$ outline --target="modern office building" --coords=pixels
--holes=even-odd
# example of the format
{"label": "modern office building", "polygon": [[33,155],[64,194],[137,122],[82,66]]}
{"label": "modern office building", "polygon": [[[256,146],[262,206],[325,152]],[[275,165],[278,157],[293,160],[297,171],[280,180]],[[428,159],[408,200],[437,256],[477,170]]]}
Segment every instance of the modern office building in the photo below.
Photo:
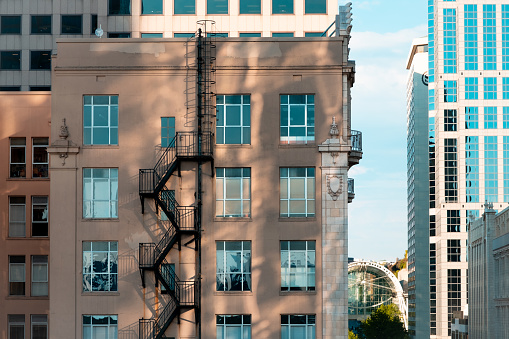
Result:
{"label": "modern office building", "polygon": [[[430,321],[424,325],[429,325],[431,338],[447,338],[451,336],[451,323],[454,312],[464,310],[468,303],[467,284],[468,271],[467,258],[467,221],[471,215],[476,219],[484,209],[485,201],[492,203],[495,210],[503,210],[509,201],[509,137],[506,132],[509,127],[509,29],[509,3],[505,1],[476,1],[468,0],[448,1],[428,0],[428,99],[430,138],[429,144],[434,144],[434,152],[430,152],[429,179],[429,217],[428,230],[430,234],[429,265],[430,273],[429,286],[422,285],[422,295],[429,293],[430,307]],[[419,298],[419,284],[416,277],[416,297]],[[423,326],[416,317],[416,328]],[[412,332],[415,338],[427,337]],[[421,268],[416,260],[415,273]],[[409,232],[409,247],[413,233]],[[428,267],[421,266],[422,271]],[[420,306],[417,300],[416,309]]]}
{"label": "modern office building", "polygon": [[429,291],[430,281],[430,270],[430,260],[428,256],[430,252],[430,236],[428,224],[429,203],[429,185],[428,181],[429,175],[429,157],[434,147],[428,133],[427,85],[428,63],[428,52],[427,37],[414,39],[407,62],[409,73],[407,84],[407,143],[408,217],[408,328],[410,333],[417,337],[429,337],[430,307]]}
{"label": "modern office building", "polygon": [[354,63],[348,59],[349,22],[337,19],[337,37],[308,39],[246,38],[216,39],[207,35],[209,27],[204,21],[195,38],[158,40],[59,39],[57,53],[53,60],[51,174],[50,338],[56,338],[145,338],[345,338],[348,330],[347,251],[348,203],[354,194],[348,187],[348,169],[362,158],[361,133],[351,129],[350,89],[354,81]]}
{"label": "modern office building", "polygon": [[0,338],[48,338],[49,293],[48,284],[49,242],[48,225],[49,183],[47,146],[49,145],[51,110],[49,93],[32,92],[6,93],[1,92],[0,97],[0,158],[2,159],[0,169],[0,221],[1,228],[0,243]]}
{"label": "modern office building", "polygon": [[103,38],[157,38],[188,37],[195,33],[197,20],[215,20],[216,28],[208,33],[222,37],[226,36],[237,37],[290,37],[319,36],[333,23],[338,12],[338,2],[331,0],[172,0],[40,0],[5,0],[0,2],[0,91],[8,91],[49,90],[51,85],[51,55],[56,52],[56,38],[86,38],[95,37],[95,30],[100,26],[103,32]]}

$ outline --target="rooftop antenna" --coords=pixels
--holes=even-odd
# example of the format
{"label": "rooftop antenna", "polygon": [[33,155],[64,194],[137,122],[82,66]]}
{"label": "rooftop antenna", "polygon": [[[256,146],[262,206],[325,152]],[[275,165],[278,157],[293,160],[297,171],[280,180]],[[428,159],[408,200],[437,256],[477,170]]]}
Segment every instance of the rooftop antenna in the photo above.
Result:
{"label": "rooftop antenna", "polygon": [[104,32],[101,27],[101,23],[99,26],[100,27],[95,30],[95,35],[100,38],[103,36]]}

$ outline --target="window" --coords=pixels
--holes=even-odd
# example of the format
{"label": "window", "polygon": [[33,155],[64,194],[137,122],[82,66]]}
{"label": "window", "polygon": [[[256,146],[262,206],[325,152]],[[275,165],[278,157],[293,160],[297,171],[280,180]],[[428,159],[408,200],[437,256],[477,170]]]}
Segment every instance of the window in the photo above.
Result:
{"label": "window", "polygon": [[116,339],[118,336],[118,328],[117,321],[118,323],[117,315],[83,315],[83,339]]}
{"label": "window", "polygon": [[26,138],[10,138],[10,178],[26,178]]}
{"label": "window", "polygon": [[109,15],[129,15],[130,13],[130,0],[109,0]]}
{"label": "window", "polygon": [[174,14],[195,14],[195,0],[174,0]]}
{"label": "window", "polygon": [[495,77],[487,77],[489,78],[484,78],[484,99],[497,99],[497,78]]}
{"label": "window", "polygon": [[175,137],[175,117],[161,117],[161,147],[165,148],[171,145],[171,147],[175,147],[174,139]]}
{"label": "window", "polygon": [[277,33],[272,33],[272,37],[293,37],[294,35],[294,33],[290,32],[275,32]]}
{"label": "window", "polygon": [[496,9],[496,5],[483,5],[483,52],[484,58],[483,58],[485,70],[496,70]]}
{"label": "window", "polygon": [[51,91],[51,86],[30,86],[30,91]]}
{"label": "window", "polygon": [[294,9],[293,8],[293,0],[272,0],[272,14],[293,14]]}
{"label": "window", "polygon": [[447,210],[447,232],[460,232],[460,211],[458,210]]}
{"label": "window", "polygon": [[94,96],[84,95],[84,145],[118,145],[118,96]]}
{"label": "window", "polygon": [[31,315],[32,337],[32,339],[47,339],[48,337],[48,324],[47,315]]}
{"label": "window", "polygon": [[509,136],[503,136],[503,192],[504,196],[503,201],[505,202],[509,202]]}
{"label": "window", "polygon": [[457,131],[457,110],[453,109],[448,109],[444,110],[444,131]]}
{"label": "window", "polygon": [[458,196],[458,163],[457,140],[455,139],[444,139],[444,164],[445,186],[445,202],[457,202]]}
{"label": "window", "polygon": [[465,107],[465,128],[468,129],[478,129],[478,107]]}
{"label": "window", "polygon": [[216,32],[218,33],[207,33],[207,37],[213,37],[222,38],[226,38],[228,37],[228,33]]}
{"label": "window", "polygon": [[444,73],[457,73],[457,55],[456,20],[456,9],[452,8],[443,8],[443,46],[444,50],[443,55],[444,69]]}
{"label": "window", "polygon": [[174,38],[190,38],[194,37],[194,33],[174,33]]}
{"label": "window", "polygon": [[314,95],[280,95],[280,124],[281,122],[280,134],[281,142],[285,144],[302,143],[307,143],[314,140],[314,122],[315,116]]}
{"label": "window", "polygon": [[48,237],[48,196],[32,196],[32,237]]}
{"label": "window", "polygon": [[242,14],[261,14],[261,0],[240,0],[240,6],[239,13]]}
{"label": "window", "polygon": [[315,168],[280,168],[280,217],[315,217]]}
{"label": "window", "polygon": [[207,0],[207,14],[228,14],[228,0]]}
{"label": "window", "polygon": [[32,15],[31,18],[31,34],[51,34],[51,15]]}
{"label": "window", "polygon": [[30,69],[33,70],[50,70],[51,68],[51,51],[31,51],[31,61],[30,59],[31,64]]}
{"label": "window", "polygon": [[478,78],[474,77],[466,77],[465,80],[465,99],[470,100],[477,100],[478,98]]}
{"label": "window", "polygon": [[90,35],[95,34],[96,29],[99,27],[98,24],[98,15],[96,14],[92,14],[91,17],[91,31]]}
{"label": "window", "polygon": [[141,0],[142,10],[141,9],[141,14],[163,14],[163,0]]}
{"label": "window", "polygon": [[82,34],[82,15],[62,15],[61,18],[61,34]]}
{"label": "window", "polygon": [[497,154],[498,150],[497,140],[497,136],[484,136],[484,161],[485,183],[485,200],[489,202],[498,202],[498,158]]}
{"label": "window", "polygon": [[[429,218],[429,222],[430,236],[435,236],[436,234],[436,216],[434,215],[430,215]],[[432,257],[430,253],[430,258]]]}
{"label": "window", "polygon": [[453,316],[453,312],[461,310],[461,269],[447,269],[448,277],[448,282],[447,286],[448,296],[448,312],[449,332],[449,336],[451,335],[450,330],[451,332],[450,326]]}
{"label": "window", "polygon": [[10,284],[9,291],[9,295],[18,295],[25,296],[25,256],[9,256],[9,286]]}
{"label": "window", "polygon": [[217,287],[216,286],[217,291],[251,291],[251,241],[216,241],[216,261],[217,269],[216,273]]}
{"label": "window", "polygon": [[118,218],[118,169],[112,168],[83,168],[83,218]]}
{"label": "window", "polygon": [[21,314],[20,315],[14,314],[9,314],[8,317],[8,325],[9,327],[8,332],[9,330],[8,337],[10,339],[25,339],[25,315]]}
{"label": "window", "polygon": [[21,16],[17,15],[19,16],[1,16],[0,19],[1,20],[0,27],[0,33],[3,34],[21,34]]}
{"label": "window", "polygon": [[33,178],[48,178],[48,157],[47,148],[49,144],[49,138],[32,138],[32,155],[33,159],[32,160],[33,170],[32,174]]}
{"label": "window", "polygon": [[284,339],[315,339],[315,330],[316,315],[281,315],[281,338]]}
{"label": "window", "polygon": [[0,86],[0,91],[20,91],[21,89],[21,87],[19,86]]}
{"label": "window", "polygon": [[504,129],[508,129],[509,127],[509,107],[503,107],[503,127]]}
{"label": "window", "polygon": [[216,339],[251,339],[251,315],[216,315]]}
{"label": "window", "polygon": [[25,197],[9,197],[9,237],[25,237],[26,233],[26,208]]}
{"label": "window", "polygon": [[239,37],[261,37],[261,33],[239,33]]}
{"label": "window", "polygon": [[218,95],[216,98],[217,116],[216,131],[216,144],[250,144],[251,140],[250,125],[250,95]]}
{"label": "window", "polygon": [[503,79],[502,77],[503,83],[503,99],[509,99],[509,79],[508,77],[504,77]]}
{"label": "window", "polygon": [[458,239],[448,239],[447,242],[447,261],[450,262],[460,262],[461,260],[461,249],[460,240]]}
{"label": "window", "polygon": [[32,256],[32,277],[31,296],[48,296],[48,256]]}
{"label": "window", "polygon": [[305,0],[305,14],[326,14],[327,10],[326,9],[326,0]]}
{"label": "window", "polygon": [[3,70],[20,70],[21,68],[21,61],[20,63],[21,57],[21,51],[2,51],[0,54],[0,69]]}
{"label": "window", "polygon": [[323,33],[324,32],[305,32],[305,37],[322,37]]}
{"label": "window", "polygon": [[315,291],[315,241],[281,241],[281,291]]}
{"label": "window", "polygon": [[161,38],[163,37],[163,33],[141,33],[141,38]]}
{"label": "window", "polygon": [[477,19],[477,5],[473,4],[464,5],[464,36],[465,66],[465,70],[478,70],[478,32],[477,28],[478,24]]}
{"label": "window", "polygon": [[509,70],[509,5],[503,4],[501,9],[502,19],[502,70]]}
{"label": "window", "polygon": [[251,215],[250,194],[251,168],[216,168],[216,217],[250,217]]}
{"label": "window", "polygon": [[111,32],[113,33],[108,33],[108,38],[130,38],[130,33],[128,32]]}
{"label": "window", "polygon": [[477,136],[465,136],[465,161],[466,173],[465,177],[466,181],[466,189],[465,193],[467,203],[472,202],[479,202],[479,137]]}
{"label": "window", "polygon": [[[170,291],[175,291],[175,278],[176,280],[175,265],[173,264],[168,264],[165,263],[161,264],[161,274],[163,277],[167,277],[170,279],[163,279],[169,282]],[[161,282],[160,286],[161,292],[163,294],[168,294],[168,292],[165,286]],[[162,216],[165,213],[161,213]]]}
{"label": "window", "polygon": [[496,129],[497,127],[497,107],[484,107],[484,128],[487,129]]}
{"label": "window", "polygon": [[118,269],[118,242],[104,242],[100,241],[94,242],[87,242],[83,242],[83,292],[102,291],[118,291],[117,283]]}
{"label": "window", "polygon": [[457,81],[444,81],[444,102],[457,102]]}

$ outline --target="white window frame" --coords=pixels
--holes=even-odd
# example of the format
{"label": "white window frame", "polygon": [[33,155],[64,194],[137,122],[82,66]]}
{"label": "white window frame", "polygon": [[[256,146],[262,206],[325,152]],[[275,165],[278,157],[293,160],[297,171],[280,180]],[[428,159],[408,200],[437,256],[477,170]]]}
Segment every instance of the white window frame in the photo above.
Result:
{"label": "white window frame", "polygon": [[[32,233],[32,237],[48,237],[49,233],[45,234],[47,235],[41,236],[35,236],[33,235],[34,231],[34,226],[46,224],[46,228],[49,232],[48,203],[48,196],[32,196],[32,214],[31,212],[32,225],[31,229]],[[34,208],[37,207],[44,207],[44,209],[42,215],[43,220],[34,220],[35,213],[34,212]],[[41,202],[37,202],[34,200],[39,200],[40,198]],[[46,200],[46,202],[42,202],[42,198]],[[45,221],[44,219],[45,216]]]}
{"label": "white window frame", "polygon": [[[216,315],[216,339],[227,339],[232,338],[232,333],[228,333],[230,329],[240,329],[240,337],[234,339],[251,339],[251,315]],[[234,318],[235,322],[230,320],[229,322],[228,319],[231,319]]]}
{"label": "white window frame", "polygon": [[[83,168],[83,218],[86,219],[118,218],[118,168]],[[99,182],[108,183],[108,199],[104,198],[93,198],[102,192],[97,192],[97,186]],[[107,213],[102,214],[102,211],[98,205],[107,203]],[[93,176],[99,172],[107,170],[108,176]]]}
{"label": "white window frame", "polygon": [[[49,156],[47,152],[47,147],[49,147],[49,138],[42,137],[40,138],[32,138],[32,178],[48,178],[49,176]],[[37,147],[38,148],[44,148],[46,152],[46,161],[44,162],[36,162],[35,156]],[[41,166],[45,167],[45,175],[40,175],[36,176],[36,166]],[[46,143],[44,144],[39,144],[41,143],[36,144],[36,139],[45,139]]]}
{"label": "white window frame", "polygon": [[[9,174],[10,178],[26,178],[27,174],[26,175],[27,170],[26,159],[26,138],[22,137],[12,137],[11,139],[10,137],[9,162]],[[24,151],[24,162],[20,163],[14,163],[12,159],[13,149],[21,147]],[[13,165],[21,166],[22,165],[25,167],[19,171],[24,171],[24,175],[20,174],[16,176],[12,176],[12,169]],[[13,144],[14,139],[15,140],[23,140],[25,144]]]}
{"label": "white window frame", "polygon": [[[83,99],[83,145],[119,145],[118,138],[119,140],[118,131],[118,120],[119,116],[118,107],[118,95],[85,95]],[[95,110],[101,108],[107,108],[108,121],[106,125],[96,125],[95,118]],[[101,143],[97,140],[94,140],[95,132],[99,129],[108,129],[108,143]],[[100,98],[108,97],[108,104],[99,103],[95,103],[96,98],[102,97]],[[87,116],[90,115],[90,125],[86,126]],[[89,140],[87,140],[87,135],[89,132]],[[116,120],[116,125],[114,124],[113,120]],[[116,141],[114,136],[116,133]]]}
{"label": "white window frame", "polygon": [[[216,241],[216,291],[251,291],[252,289],[251,254],[251,241]],[[226,269],[229,262],[228,258],[228,254],[233,255],[240,254],[240,269],[237,271]],[[234,282],[232,282],[232,277],[239,278],[236,276],[240,276],[240,289],[231,290],[234,286]],[[226,249],[227,244],[236,245],[237,248],[240,243],[240,249]],[[220,289],[220,284],[222,284],[222,289]]]}
{"label": "white window frame", "polygon": [[[315,141],[315,118],[316,118],[314,96],[313,94],[294,94],[292,95],[280,95],[280,140],[281,144],[307,144]],[[298,108],[304,108],[304,123],[300,124],[292,123],[292,111]],[[305,133],[304,135],[300,135],[292,136],[291,133],[292,128],[297,128],[304,129]],[[305,98],[305,103],[291,103],[291,97],[304,96]],[[287,122],[287,125],[283,125],[283,116]],[[310,117],[312,114],[312,120]]]}
{"label": "white window frame", "polygon": [[[83,241],[83,250],[82,254],[83,258],[83,274],[82,289],[84,293],[91,292],[118,292],[118,242],[114,241]],[[94,255],[106,255],[107,265],[106,271],[102,272],[94,272]],[[94,289],[93,283],[95,275],[102,276],[107,276],[107,280],[106,289]],[[107,250],[103,250],[98,248],[99,243],[103,246],[107,243]],[[115,273],[112,266],[116,263],[116,271]],[[96,248],[94,250],[94,243]]]}
{"label": "white window frame", "polygon": [[[294,314],[286,315],[282,314],[281,317],[281,339],[316,339],[316,315],[304,315]],[[298,327],[304,327],[305,337],[300,336],[294,337],[292,335],[292,329]],[[305,323],[299,323],[295,322],[295,317],[305,317]],[[284,320],[286,316],[286,324]],[[294,322],[292,324],[292,319]]]}
{"label": "white window frame", "polygon": [[[251,168],[216,168],[216,217],[251,217]],[[235,184],[239,186],[239,192],[228,191],[229,184],[233,185]],[[240,204],[239,210],[235,210],[235,204]]]}
{"label": "white window frame", "polygon": [[[22,238],[26,237],[26,197],[13,196],[9,196],[9,237],[12,238],[16,237],[17,238]],[[24,219],[23,221],[18,220],[14,220],[12,219],[14,212],[13,214],[12,208],[16,206],[22,206]],[[22,235],[12,235],[15,233],[10,231],[13,230],[14,232],[14,225],[19,225],[18,227],[23,230]],[[11,198],[12,199],[16,199],[14,198],[23,198],[24,202],[23,203],[19,202],[12,202]]]}
{"label": "white window frame", "polygon": [[[45,338],[47,339],[48,337],[48,322],[47,315],[31,315],[31,338],[33,339],[34,337],[34,326],[44,326],[46,330],[46,333]],[[41,320],[44,318],[46,320]]]}
{"label": "white window frame", "polygon": [[[251,144],[251,124],[250,95],[217,95],[216,98],[217,118],[216,129],[216,144]],[[227,136],[230,129],[240,129],[240,142],[227,142]],[[239,124],[228,123],[230,114],[237,113],[232,110],[238,110],[240,115],[239,120]],[[226,101],[236,99],[240,97],[240,103],[234,103],[228,102]]]}
{"label": "white window frame", "polygon": [[[315,204],[316,184],[315,177],[316,175],[315,168],[311,167],[310,168],[298,167],[292,167],[288,168],[280,168],[280,217],[284,218],[301,217],[315,217],[315,212],[316,208]],[[303,189],[304,193],[303,197],[297,197],[296,192],[292,192],[292,183],[294,183],[298,180],[303,180],[304,184]],[[304,212],[294,210],[298,202],[304,202]],[[299,170],[305,170],[305,175],[303,176],[296,173]]]}
{"label": "white window frame", "polygon": [[[118,315],[83,315],[82,318],[83,339],[98,339],[94,334],[94,329],[102,327],[102,328],[106,328],[106,337],[100,339],[118,339]],[[100,318],[108,317],[108,323],[104,324],[98,323],[94,324],[94,318]],[[86,333],[86,329],[90,329],[88,334]],[[90,323],[86,323],[88,319]]]}
{"label": "white window frame", "polygon": [[[9,295],[14,296],[25,296],[26,294],[26,260],[25,256],[19,255],[21,256],[15,255],[17,256],[9,256]],[[24,293],[22,294],[11,294],[11,289],[10,284],[12,283],[23,283],[24,285]],[[22,277],[19,281],[13,277],[13,273],[12,271],[14,267],[21,267]],[[13,258],[14,257],[23,257],[23,263],[15,263],[11,262],[11,258]]]}
{"label": "white window frame", "polygon": [[[34,296],[48,296],[49,287],[48,284],[49,283],[48,279],[49,275],[48,264],[48,256],[44,255],[39,255],[35,256],[32,256],[31,259],[32,266],[31,279],[32,279],[31,286],[31,295]],[[35,270],[34,270],[36,266],[40,266],[44,269],[45,267],[46,278],[41,280],[35,280]],[[45,285],[46,287],[46,293],[40,294],[35,294],[34,291],[35,290],[34,285],[36,284]],[[41,261],[39,262],[36,261]]]}
{"label": "white window frame", "polygon": [[[281,241],[281,291],[315,291],[316,287],[315,273],[316,261],[316,241]],[[300,249],[292,249],[292,247],[296,247],[299,245],[304,245],[304,250]],[[304,281],[303,285],[298,283]]]}

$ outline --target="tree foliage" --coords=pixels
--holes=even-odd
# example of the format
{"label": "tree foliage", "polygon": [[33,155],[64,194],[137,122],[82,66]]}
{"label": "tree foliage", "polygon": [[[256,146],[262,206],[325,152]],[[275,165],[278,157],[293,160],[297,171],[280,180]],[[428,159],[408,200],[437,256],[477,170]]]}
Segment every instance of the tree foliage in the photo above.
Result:
{"label": "tree foliage", "polygon": [[396,305],[392,304],[390,305],[382,305],[377,309],[371,313],[371,316],[361,323],[360,328],[361,333],[360,337],[364,339],[408,339],[409,336],[399,316],[399,311]]}
{"label": "tree foliage", "polygon": [[358,335],[357,335],[353,332],[350,330],[348,332],[348,339],[359,339]]}

